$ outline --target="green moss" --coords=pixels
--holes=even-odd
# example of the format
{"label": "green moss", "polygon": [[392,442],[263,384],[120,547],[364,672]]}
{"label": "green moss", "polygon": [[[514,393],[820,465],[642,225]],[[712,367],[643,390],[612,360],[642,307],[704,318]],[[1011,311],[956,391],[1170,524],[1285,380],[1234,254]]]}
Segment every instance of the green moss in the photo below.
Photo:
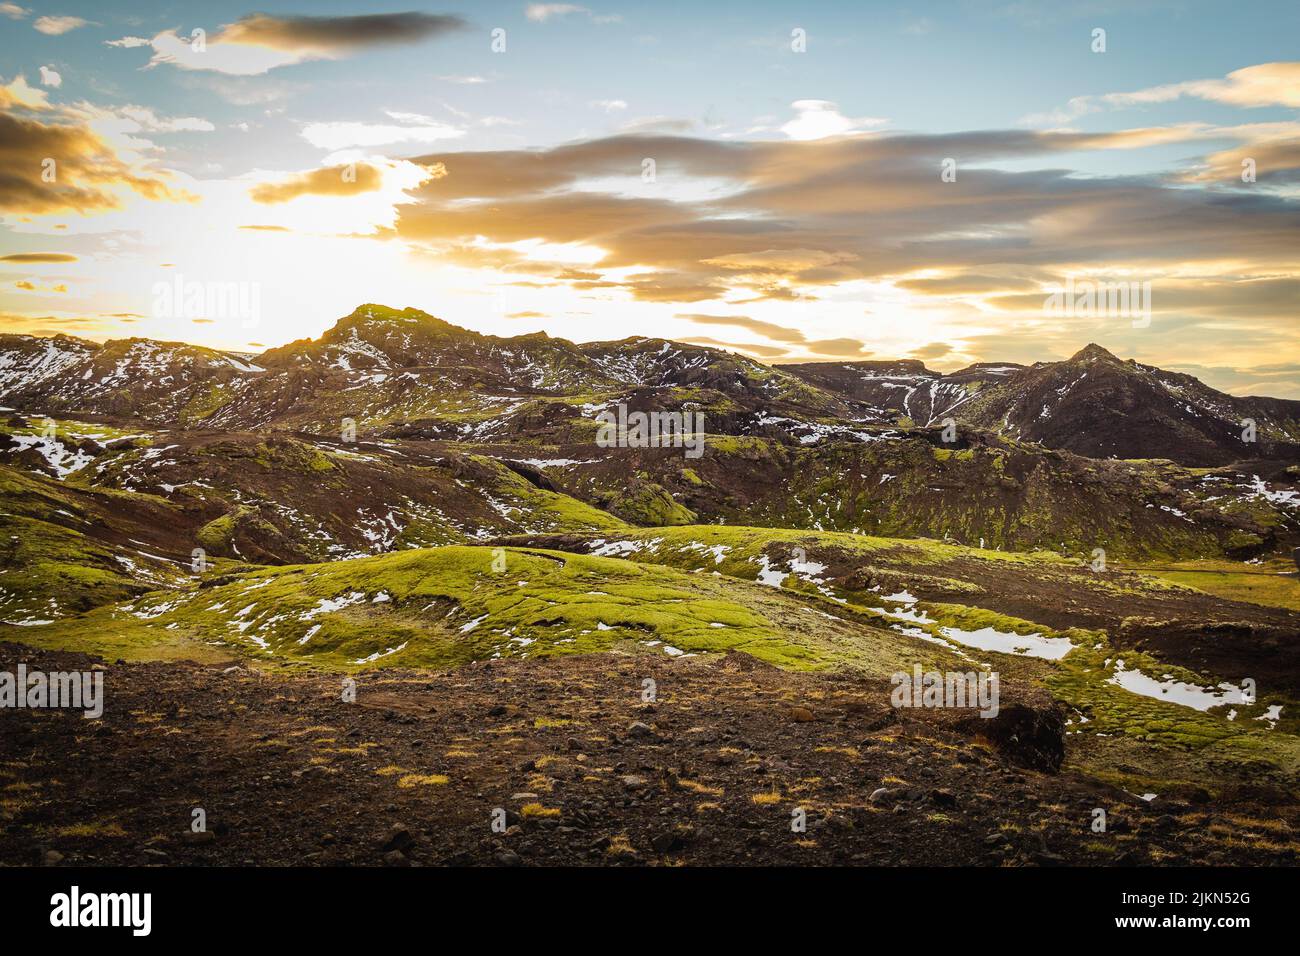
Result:
{"label": "green moss", "polygon": [[476,455],[469,458],[483,471],[483,479],[490,486],[492,495],[500,499],[497,511],[505,510],[513,519],[525,521],[534,532],[584,531],[616,531],[627,527],[626,522],[617,517],[567,495],[539,488],[494,459]]}
{"label": "green moss", "polygon": [[802,669],[846,666],[883,677],[913,664],[954,666],[956,658],[940,646],[904,640],[857,611],[822,600],[814,608],[799,596],[756,584],[615,559],[529,549],[451,546],[335,562],[253,571],[207,587],[150,594],[131,604],[107,607],[42,630],[42,641],[87,649],[112,646],[112,653],[146,655],[153,642],[173,653],[185,641],[204,653],[224,648],[259,659],[341,669],[394,666],[446,668],[491,658],[619,651],[644,654],[713,653],[739,649],[780,667]]}
{"label": "green moss", "polygon": [[200,527],[196,533],[196,539],[202,548],[213,555],[230,556],[238,518],[236,512],[231,512],[212,520]]}
{"label": "green moss", "polygon": [[48,522],[12,515],[0,516],[0,618],[11,621],[47,620],[125,598],[144,589],[114,559],[111,550],[88,539],[79,532]]}
{"label": "green moss", "polygon": [[623,488],[605,497],[605,503],[610,512],[627,521],[640,525],[661,526],[690,524],[695,521],[695,514],[674,500],[670,493],[658,483],[635,479]]}
{"label": "green moss", "polygon": [[510,549],[503,551],[505,571],[494,571],[495,549],[448,547],[317,565],[296,566],[252,573],[223,585],[181,593],[163,592],[145,597],[129,609],[105,609],[78,626],[156,632],[178,631],[197,641],[217,641],[255,653],[337,667],[400,665],[445,667],[498,656],[528,656],[605,650],[622,645],[660,654],[665,646],[696,653],[740,647],[772,663],[797,667],[817,666],[823,655],[791,641],[766,617],[729,596],[726,583],[703,581],[665,568],[648,568],[616,560]]}
{"label": "green moss", "polygon": [[1296,749],[1297,738],[1265,730],[1248,718],[1264,708],[1263,700],[1252,706],[1234,705],[1240,716],[1234,721],[1225,720],[1227,706],[1208,712],[1133,693],[1111,683],[1116,659],[1123,659],[1126,669],[1206,686],[1215,684],[1209,678],[1178,668],[1131,648],[1118,653],[1103,640],[1077,647],[1045,681],[1051,691],[1089,717],[1085,732],[1091,735],[1120,736],[1149,743],[1195,749],[1231,743],[1233,747],[1263,748],[1280,756]]}
{"label": "green moss", "polygon": [[765,439],[748,436],[716,435],[709,435],[706,444],[709,453],[732,455],[747,457],[764,456],[770,452],[772,443]]}
{"label": "green moss", "polygon": [[964,461],[971,461],[975,459],[976,453],[974,449],[952,449],[933,446],[931,452],[934,458],[939,461],[947,461],[951,460]]}
{"label": "green moss", "polygon": [[179,412],[180,421],[186,425],[193,425],[209,417],[229,402],[234,396],[234,392],[215,383],[211,383],[205,388],[196,390]]}

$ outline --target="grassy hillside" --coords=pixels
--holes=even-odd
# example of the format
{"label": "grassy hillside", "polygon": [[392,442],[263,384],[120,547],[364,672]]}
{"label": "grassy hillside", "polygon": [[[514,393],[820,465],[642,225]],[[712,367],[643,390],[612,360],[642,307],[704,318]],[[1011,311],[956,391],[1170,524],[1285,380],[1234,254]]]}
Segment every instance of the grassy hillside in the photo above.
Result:
{"label": "grassy hillside", "polygon": [[155,593],[24,635],[39,644],[148,657],[153,641],[219,644],[255,657],[346,669],[376,666],[454,666],[478,660],[612,650],[673,655],[740,650],[776,665],[797,669],[822,668],[837,662],[883,675],[914,662],[954,661],[942,648],[900,641],[887,630],[829,617],[795,597],[760,585],[615,559],[541,550],[451,546],[315,565],[300,565],[232,575],[211,586]]}

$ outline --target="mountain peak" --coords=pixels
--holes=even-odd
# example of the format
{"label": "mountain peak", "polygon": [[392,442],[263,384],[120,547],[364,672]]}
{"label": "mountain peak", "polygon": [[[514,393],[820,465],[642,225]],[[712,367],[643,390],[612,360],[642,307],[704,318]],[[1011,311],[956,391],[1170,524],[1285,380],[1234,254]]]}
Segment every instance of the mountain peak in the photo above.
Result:
{"label": "mountain peak", "polygon": [[1069,361],[1074,362],[1102,360],[1120,363],[1119,359],[1105,348],[1095,343],[1090,343],[1081,350],[1072,356]]}
{"label": "mountain peak", "polygon": [[366,303],[358,306],[348,315],[341,318],[323,334],[320,341],[328,343],[351,337],[359,332],[364,338],[368,333],[387,337],[400,329],[432,331],[442,334],[460,333],[470,335],[475,334],[413,307],[398,309],[374,303]]}
{"label": "mountain peak", "polygon": [[398,322],[421,321],[442,324],[449,324],[434,316],[419,309],[408,307],[400,310],[377,303],[365,303],[356,307],[352,313],[340,321],[356,320],[367,321],[383,321]]}

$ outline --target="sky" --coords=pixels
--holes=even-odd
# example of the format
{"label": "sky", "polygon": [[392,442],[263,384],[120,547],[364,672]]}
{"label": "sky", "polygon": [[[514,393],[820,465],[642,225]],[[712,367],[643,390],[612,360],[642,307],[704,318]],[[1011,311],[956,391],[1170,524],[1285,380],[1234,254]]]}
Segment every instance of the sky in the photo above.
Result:
{"label": "sky", "polygon": [[[1057,361],[1095,341],[1122,357],[1190,373],[1227,392],[1300,398],[1300,4],[1213,2],[760,2],[420,3],[284,2],[259,9],[235,3],[4,2],[0,2],[0,331],[108,339],[138,336],[251,352],[318,335],[363,302],[413,308],[497,336],[542,331],[579,342],[651,335],[727,348],[770,362],[917,359],[946,372],[980,361]],[[1124,283],[1126,298],[1087,295],[1100,284]]]}

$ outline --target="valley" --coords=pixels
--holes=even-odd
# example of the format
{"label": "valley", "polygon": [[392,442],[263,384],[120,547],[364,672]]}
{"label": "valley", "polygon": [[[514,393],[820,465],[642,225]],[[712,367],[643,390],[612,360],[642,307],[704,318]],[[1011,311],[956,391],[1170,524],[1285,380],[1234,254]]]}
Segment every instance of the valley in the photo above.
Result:
{"label": "valley", "polygon": [[[167,342],[0,335],[0,658],[105,670],[109,706],[101,722],[62,712],[11,713],[0,749],[0,825],[11,838],[0,862],[251,863],[924,863],[1000,865],[1293,863],[1300,837],[1300,585],[1291,553],[1300,543],[1300,402],[1225,396],[1194,380],[1087,347],[1062,363],[988,363],[942,375],[915,361],[769,365],[716,349],[646,338],[581,345],[543,335],[485,337],[418,311],[363,304],[323,335],[250,356]],[[999,675],[1002,713],[890,708],[891,676],[914,668]],[[600,441],[601,422],[681,414],[701,426],[699,450]],[[202,806],[225,827],[199,842],[184,835],[189,806]],[[1118,826],[1092,830],[1094,808],[1105,807]],[[805,810],[808,829],[791,831],[792,810]]]}

